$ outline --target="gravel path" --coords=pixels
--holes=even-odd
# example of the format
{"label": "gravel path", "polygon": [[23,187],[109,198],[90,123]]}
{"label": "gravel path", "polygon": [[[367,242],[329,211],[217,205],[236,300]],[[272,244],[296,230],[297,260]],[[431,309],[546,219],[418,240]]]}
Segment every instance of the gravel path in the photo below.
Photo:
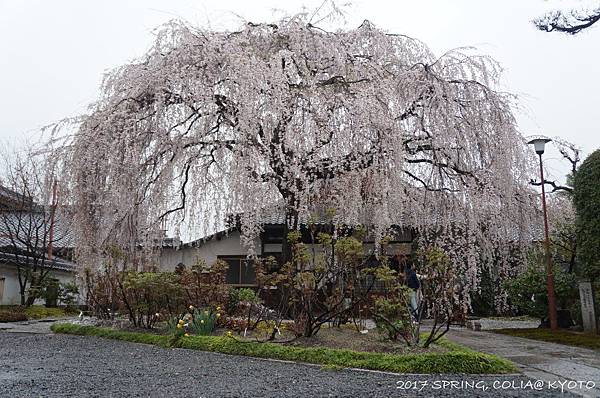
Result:
{"label": "gravel path", "polygon": [[[521,376],[503,376],[469,377],[453,375],[411,376],[347,370],[326,370],[316,366],[270,361],[212,353],[178,349],[164,349],[152,346],[90,337],[43,334],[8,333],[4,332],[0,334],[0,397],[279,397],[393,397],[397,396],[450,397],[543,397],[560,396],[560,392],[543,387],[541,392],[527,387],[514,389],[529,380]],[[466,381],[479,382],[479,389],[457,384]],[[455,387],[438,388],[443,381],[455,381]],[[506,381],[503,389],[494,389],[492,383]],[[415,381],[421,392],[396,387],[412,387]],[[480,389],[484,385],[490,388],[485,392]]]}

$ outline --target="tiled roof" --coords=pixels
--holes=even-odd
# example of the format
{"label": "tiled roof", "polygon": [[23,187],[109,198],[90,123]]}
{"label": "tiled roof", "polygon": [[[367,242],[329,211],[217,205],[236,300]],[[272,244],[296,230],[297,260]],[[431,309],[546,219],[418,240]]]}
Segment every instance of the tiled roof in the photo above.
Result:
{"label": "tiled roof", "polygon": [[[523,239],[537,241],[542,241],[544,238],[541,221],[539,225],[531,225],[524,230],[520,230],[516,225],[513,229],[502,231],[500,235],[504,235],[507,242],[515,242]],[[266,206],[259,210],[258,219],[261,225],[282,225],[286,223],[284,205],[280,202],[269,206]],[[237,214],[228,216],[226,223],[226,228],[191,242],[181,245],[184,247],[197,247],[208,241],[215,239],[221,239],[233,231],[237,230],[239,226],[239,220],[243,214]],[[329,223],[328,219],[325,215],[325,211],[317,212],[316,219],[310,219],[311,222],[317,224],[324,224]],[[427,224],[433,226],[438,225],[441,217],[433,213],[427,220]],[[303,226],[309,223],[309,217],[305,216],[301,216],[299,221]],[[400,233],[404,238],[406,233],[411,228],[405,225]],[[463,221],[457,218],[455,222],[459,224]]]}
{"label": "tiled roof", "polygon": [[30,198],[25,196],[2,185],[0,185],[0,207],[5,208],[12,208],[25,204],[29,206],[33,205],[33,200]]}
{"label": "tiled roof", "polygon": [[[33,259],[25,255],[14,255],[16,254],[0,251],[0,263],[2,263],[15,266],[20,264],[25,266],[29,265],[33,265]],[[53,257],[51,261],[46,260],[44,267],[45,269],[60,270],[60,271],[73,272],[76,270],[76,264],[67,260],[57,257]]]}
{"label": "tiled roof", "polygon": [[[15,247],[25,249],[25,241],[33,245],[37,239],[43,246],[44,234],[48,235],[50,226],[48,210],[42,210],[38,212],[28,212],[6,211],[0,212],[0,248]],[[54,238],[52,243],[55,248],[74,248],[75,242],[69,223],[59,210],[55,215],[54,228]],[[20,237],[22,241],[10,239]],[[36,228],[38,232],[36,236]]]}
{"label": "tiled roof", "polygon": [[[239,229],[239,223],[242,213],[228,216],[225,223],[226,227],[214,233],[184,244],[181,247],[196,247],[200,246],[206,242],[213,240],[219,240],[231,233]],[[264,226],[273,225],[282,225],[286,224],[285,210],[283,204],[279,202],[263,208],[259,210],[258,217],[259,223]],[[315,212],[310,216],[302,214],[299,219],[299,225],[315,224],[320,225],[330,224],[331,220],[326,214],[326,210],[322,209]],[[412,239],[411,231],[407,228],[401,231],[397,231],[399,240],[406,241],[410,234]],[[371,239],[374,236],[369,235]]]}

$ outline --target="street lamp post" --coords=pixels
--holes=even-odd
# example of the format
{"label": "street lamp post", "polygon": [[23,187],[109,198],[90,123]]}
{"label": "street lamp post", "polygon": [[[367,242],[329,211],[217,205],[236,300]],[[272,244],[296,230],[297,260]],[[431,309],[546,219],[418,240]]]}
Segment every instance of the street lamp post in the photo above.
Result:
{"label": "street lamp post", "polygon": [[545,150],[545,144],[552,140],[545,138],[539,138],[528,141],[528,144],[533,144],[536,152],[539,156],[542,194],[542,202],[544,223],[545,243],[546,268],[547,280],[547,286],[548,306],[550,325],[551,330],[557,330],[557,313],[555,291],[552,258],[550,250],[550,243],[549,232],[545,194],[544,174],[543,170],[542,155]]}

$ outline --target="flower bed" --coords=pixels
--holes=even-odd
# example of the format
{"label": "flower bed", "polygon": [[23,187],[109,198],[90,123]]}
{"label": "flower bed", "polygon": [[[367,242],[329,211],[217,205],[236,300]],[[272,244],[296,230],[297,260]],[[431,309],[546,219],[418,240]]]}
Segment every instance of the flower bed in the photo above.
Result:
{"label": "flower bed", "polygon": [[237,355],[312,363],[330,367],[334,366],[350,368],[356,368],[404,373],[454,373],[477,374],[494,374],[515,372],[517,368],[510,362],[495,356],[471,351],[455,345],[448,345],[449,351],[442,353],[418,353],[401,355],[315,347],[300,347],[281,344],[241,341],[230,336],[185,336],[175,339],[171,336],[120,331],[106,328],[68,324],[54,324],[51,329],[56,333],[101,337],[132,342],[151,344],[163,347],[175,347]]}

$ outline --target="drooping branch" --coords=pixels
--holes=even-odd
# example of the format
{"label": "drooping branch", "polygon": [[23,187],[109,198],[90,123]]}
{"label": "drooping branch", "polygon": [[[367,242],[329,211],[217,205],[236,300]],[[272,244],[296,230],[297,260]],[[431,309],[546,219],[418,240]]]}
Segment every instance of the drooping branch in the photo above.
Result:
{"label": "drooping branch", "polygon": [[533,22],[538,29],[547,32],[552,32],[554,31],[574,35],[590,27],[600,20],[600,7],[590,10],[585,10],[573,9],[569,11],[552,11],[534,20]]}

